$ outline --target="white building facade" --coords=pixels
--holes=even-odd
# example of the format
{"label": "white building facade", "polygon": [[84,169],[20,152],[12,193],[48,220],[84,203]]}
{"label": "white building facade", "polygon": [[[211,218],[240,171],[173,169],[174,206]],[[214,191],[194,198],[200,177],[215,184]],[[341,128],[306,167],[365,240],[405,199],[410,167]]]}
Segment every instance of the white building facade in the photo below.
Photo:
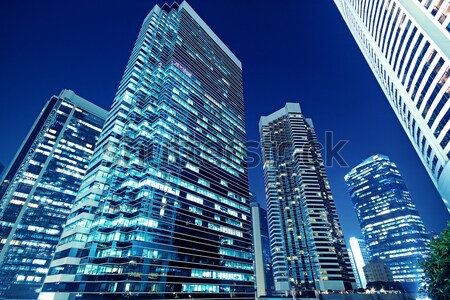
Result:
{"label": "white building facade", "polygon": [[350,259],[358,288],[366,288],[367,281],[364,273],[363,268],[370,260],[370,258],[365,241],[363,239],[359,239],[352,236],[349,240],[350,247],[349,252]]}
{"label": "white building facade", "polygon": [[450,82],[448,78],[450,71],[450,27],[449,22],[450,0],[334,0],[379,83],[439,192],[448,210],[450,211],[450,93]]}

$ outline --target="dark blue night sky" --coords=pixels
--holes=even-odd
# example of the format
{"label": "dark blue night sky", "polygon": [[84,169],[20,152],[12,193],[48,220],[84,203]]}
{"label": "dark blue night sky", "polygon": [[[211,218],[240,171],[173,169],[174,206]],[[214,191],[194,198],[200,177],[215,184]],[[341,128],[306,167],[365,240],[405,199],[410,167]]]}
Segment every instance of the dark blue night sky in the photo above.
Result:
{"label": "dark blue night sky", "polygon": [[[191,0],[187,1],[243,63],[247,134],[248,140],[259,140],[258,124],[260,116],[269,114],[284,106],[285,102],[300,102],[304,115],[313,119],[319,140],[324,141],[324,131],[333,131],[335,140],[350,140],[341,154],[351,167],[374,153],[383,153],[396,162],[428,229],[438,232],[445,227],[449,215],[442,201],[340,15],[332,0],[322,1]],[[71,89],[81,96],[107,109],[111,104],[143,19],[155,4],[163,5],[162,0],[96,1],[58,1],[54,0],[30,1],[2,1],[0,5],[0,104],[0,160],[4,165],[8,165],[46,101],[63,88]],[[327,169],[338,211],[346,238],[361,233],[343,178],[350,168],[342,168],[336,165]],[[265,202],[262,169],[261,165],[250,170],[251,189],[257,193],[260,202]]]}

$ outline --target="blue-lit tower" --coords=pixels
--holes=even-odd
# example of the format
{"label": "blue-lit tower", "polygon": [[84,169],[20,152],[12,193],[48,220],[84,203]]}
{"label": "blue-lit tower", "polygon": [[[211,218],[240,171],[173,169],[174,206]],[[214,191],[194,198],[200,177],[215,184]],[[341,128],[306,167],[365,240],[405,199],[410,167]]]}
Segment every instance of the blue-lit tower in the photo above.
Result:
{"label": "blue-lit tower", "polygon": [[102,127],[108,112],[78,96],[70,90],[63,90],[59,96],[54,96],[48,101],[7,169],[2,179],[2,189],[0,196],[0,298],[13,299],[36,299],[38,290],[41,286],[51,263],[51,259],[82,180],[86,172]]}
{"label": "blue-lit tower", "polygon": [[344,177],[348,186],[363,235],[372,258],[384,260],[392,272],[395,281],[409,281],[418,282],[422,279],[423,271],[419,266],[418,262],[427,258],[429,249],[426,244],[429,240],[429,236],[412,200],[409,192],[395,164],[386,155],[373,155],[354,168]]}
{"label": "blue-lit tower", "polygon": [[270,247],[270,243],[268,223],[267,214],[266,210],[262,208],[256,200],[255,194],[251,193],[249,198],[252,200],[251,207],[253,239],[253,252],[254,256],[255,278],[256,296],[258,297],[272,295],[275,289],[274,282]]}
{"label": "blue-lit tower", "polygon": [[117,92],[87,174],[82,184],[58,247],[39,299],[91,299],[95,297],[114,299],[144,298],[151,299],[194,298],[199,299],[254,299],[254,280],[251,247],[251,224],[245,140],[244,109],[241,62],[235,56],[187,3],[154,6],[144,21]]}
{"label": "blue-lit tower", "polygon": [[276,291],[286,293],[308,290],[352,290],[356,285],[338,216],[312,121],[304,116],[298,103],[287,103],[284,107],[267,116],[262,116],[259,123],[263,157],[267,206],[273,270]]}

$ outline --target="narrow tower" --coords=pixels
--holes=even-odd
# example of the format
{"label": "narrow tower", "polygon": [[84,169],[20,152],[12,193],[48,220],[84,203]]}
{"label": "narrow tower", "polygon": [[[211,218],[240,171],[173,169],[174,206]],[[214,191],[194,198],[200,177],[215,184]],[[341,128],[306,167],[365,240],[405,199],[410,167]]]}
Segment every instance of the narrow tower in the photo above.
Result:
{"label": "narrow tower", "polygon": [[306,290],[337,290],[352,289],[355,283],[348,255],[336,210],[312,121],[313,120],[304,118],[298,103],[287,103],[285,107],[268,116],[261,117],[260,124],[261,141],[263,153],[266,193],[274,277],[277,291]]}
{"label": "narrow tower", "polygon": [[270,250],[270,243],[268,231],[268,227],[267,212],[259,204],[256,199],[256,195],[254,193],[250,193],[251,204],[252,220],[253,242],[253,250],[255,270],[255,276],[256,296],[258,297],[272,295],[274,288],[272,265]]}
{"label": "narrow tower", "polygon": [[367,280],[363,268],[370,260],[370,256],[366,244],[364,240],[353,237],[352,236],[349,240],[350,247],[349,252],[350,258],[352,265],[353,270],[358,288],[366,288]]}

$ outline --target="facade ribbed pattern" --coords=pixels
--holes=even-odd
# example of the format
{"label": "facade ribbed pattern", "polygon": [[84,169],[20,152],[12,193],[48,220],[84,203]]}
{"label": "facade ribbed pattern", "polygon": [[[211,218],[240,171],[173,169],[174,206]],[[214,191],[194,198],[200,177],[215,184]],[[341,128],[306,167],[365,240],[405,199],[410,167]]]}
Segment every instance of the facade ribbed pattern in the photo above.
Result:
{"label": "facade ribbed pattern", "polygon": [[319,289],[317,290],[332,289],[338,290],[351,289],[354,280],[348,255],[336,210],[314,129],[311,121],[304,118],[300,111],[299,105],[288,103],[285,108],[269,116],[261,118],[260,129],[263,154],[270,241],[271,245],[273,270],[276,290],[280,291]]}
{"label": "facade ribbed pattern", "polygon": [[248,186],[244,122],[244,111],[241,64],[235,57],[189,6],[185,3],[155,7],[145,19],[125,71],[88,172],[82,184],[39,299],[65,299],[101,297],[111,299],[134,298],[157,299],[187,298],[204,299],[254,299],[254,281],[251,248],[250,206]]}
{"label": "facade ribbed pattern", "polygon": [[418,0],[423,6],[427,12],[427,13],[431,15],[433,20],[441,24],[442,28],[448,31],[450,31],[450,20],[449,16],[450,12],[450,1],[446,0]]}
{"label": "facade ribbed pattern", "polygon": [[380,1],[370,0],[334,0],[390,103],[442,197],[450,212],[450,163],[450,83],[448,79],[450,72],[450,34],[449,19],[450,2],[438,0],[384,0]]}

